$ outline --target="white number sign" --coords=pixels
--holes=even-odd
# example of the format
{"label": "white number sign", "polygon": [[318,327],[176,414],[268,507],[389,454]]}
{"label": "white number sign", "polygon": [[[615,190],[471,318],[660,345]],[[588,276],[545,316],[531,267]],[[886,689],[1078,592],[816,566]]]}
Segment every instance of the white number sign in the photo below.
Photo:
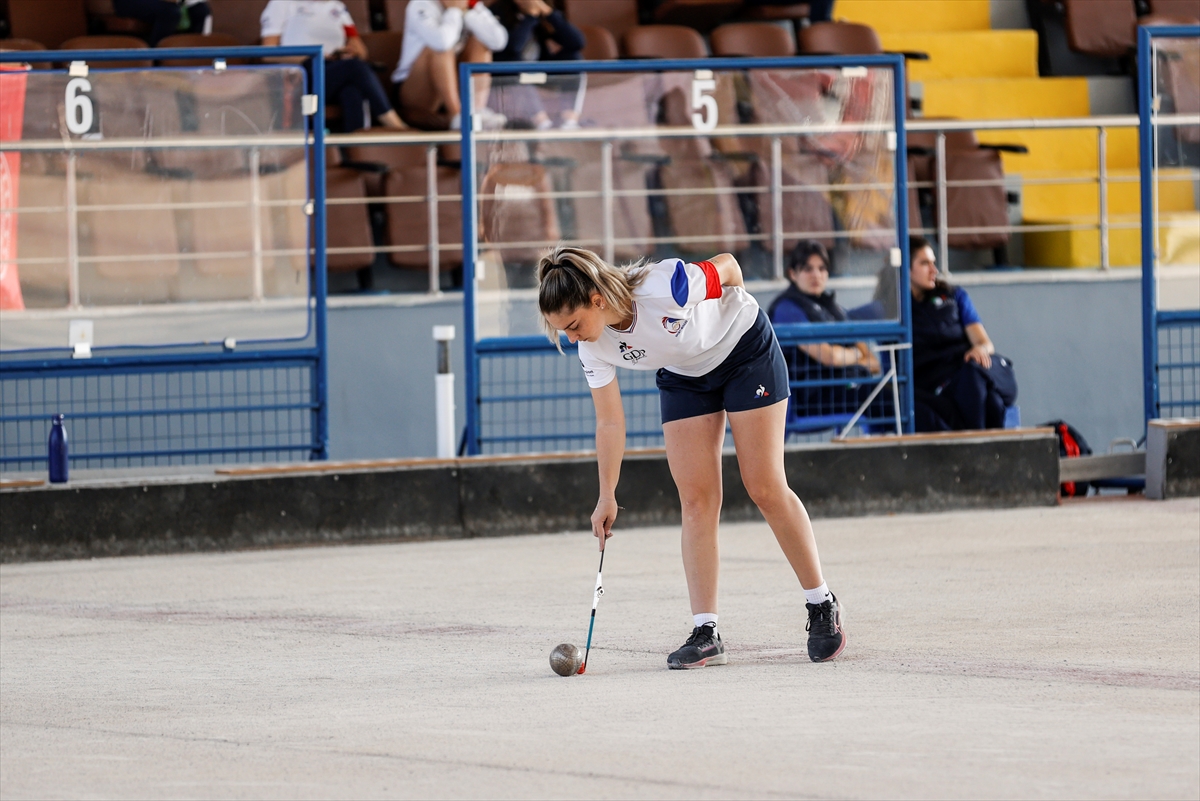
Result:
{"label": "white number sign", "polygon": [[718,110],[715,98],[704,93],[714,91],[716,87],[715,79],[694,79],[691,88],[692,124],[699,131],[711,131],[717,126]]}
{"label": "white number sign", "polygon": [[66,123],[69,133],[80,135],[87,133],[91,129],[94,118],[94,112],[91,98],[85,93],[90,92],[92,87],[89,80],[78,77],[70,80],[66,87],[65,97],[66,107]]}

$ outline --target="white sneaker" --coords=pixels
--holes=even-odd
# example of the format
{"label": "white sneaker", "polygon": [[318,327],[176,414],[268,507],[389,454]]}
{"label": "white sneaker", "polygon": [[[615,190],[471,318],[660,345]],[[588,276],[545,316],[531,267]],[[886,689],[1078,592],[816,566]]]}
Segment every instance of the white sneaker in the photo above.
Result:
{"label": "white sneaker", "polygon": [[473,113],[473,124],[477,130],[496,130],[503,129],[507,123],[507,117],[503,114],[486,107],[478,110]]}

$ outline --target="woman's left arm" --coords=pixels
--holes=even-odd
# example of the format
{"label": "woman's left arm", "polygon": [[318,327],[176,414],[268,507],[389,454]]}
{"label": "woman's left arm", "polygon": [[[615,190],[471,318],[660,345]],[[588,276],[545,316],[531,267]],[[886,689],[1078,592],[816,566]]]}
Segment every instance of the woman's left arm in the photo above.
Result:
{"label": "woman's left arm", "polygon": [[974,361],[987,370],[991,368],[991,355],[996,351],[982,323],[973,323],[966,326],[965,330],[972,347],[964,356],[964,362]]}
{"label": "woman's left arm", "polygon": [[364,41],[358,35],[348,37],[345,45],[339,50],[340,58],[352,58],[362,60],[367,60],[368,56],[368,51]]}
{"label": "woman's left arm", "polygon": [[734,255],[727,253],[714,256],[709,260],[717,270],[722,286],[733,286],[744,287],[744,280],[740,266]]}

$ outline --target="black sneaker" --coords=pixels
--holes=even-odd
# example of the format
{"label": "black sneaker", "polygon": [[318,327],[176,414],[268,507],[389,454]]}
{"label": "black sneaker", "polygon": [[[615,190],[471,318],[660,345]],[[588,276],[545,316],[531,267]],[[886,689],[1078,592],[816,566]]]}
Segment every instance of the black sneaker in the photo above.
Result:
{"label": "black sneaker", "polygon": [[686,643],[668,657],[667,661],[669,669],[687,669],[704,667],[708,665],[727,665],[727,657],[719,634],[714,624],[707,624],[694,628]]}
{"label": "black sneaker", "polygon": [[831,598],[818,605],[806,603],[809,619],[806,628],[809,632],[808,645],[809,658],[814,662],[828,661],[839,655],[845,647],[846,637],[842,628],[841,608],[835,596],[831,594]]}

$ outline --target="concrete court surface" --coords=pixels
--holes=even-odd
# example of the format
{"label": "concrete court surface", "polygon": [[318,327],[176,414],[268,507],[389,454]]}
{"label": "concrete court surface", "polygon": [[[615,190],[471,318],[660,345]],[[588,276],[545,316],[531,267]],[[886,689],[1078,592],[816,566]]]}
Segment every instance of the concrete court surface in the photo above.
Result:
{"label": "concrete court surface", "polygon": [[486,539],[7,565],[0,567],[0,790],[3,799],[43,798],[1192,798],[1200,797],[1200,500],[1151,501],[1102,498],[1057,507],[816,521],[827,578],[847,606],[848,649],[836,663],[813,665],[805,656],[801,593],[764,523],[724,526],[721,618],[731,664],[686,673],[665,670],[665,657],[691,629],[675,529],[620,529],[609,547],[588,675],[561,679],[548,668],[547,654],[561,640],[584,644],[596,563],[594,539],[583,533]]}

